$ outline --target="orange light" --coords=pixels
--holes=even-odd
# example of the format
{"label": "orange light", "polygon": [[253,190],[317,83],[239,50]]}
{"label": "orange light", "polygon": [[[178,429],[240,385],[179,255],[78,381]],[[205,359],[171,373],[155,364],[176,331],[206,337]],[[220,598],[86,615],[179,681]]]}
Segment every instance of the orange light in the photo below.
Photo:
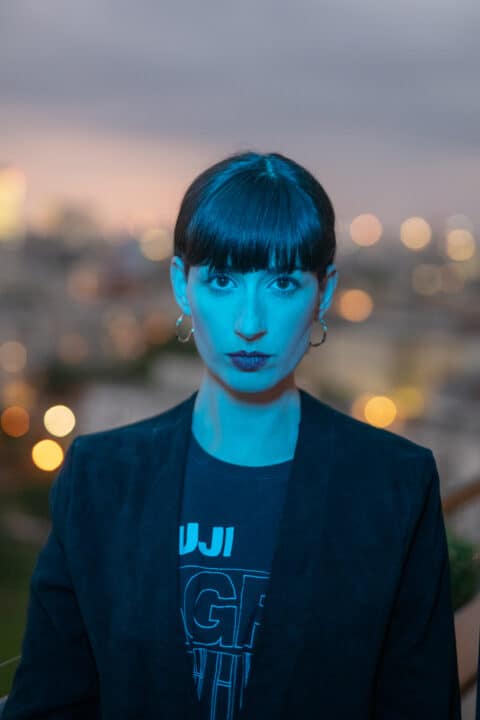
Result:
{"label": "orange light", "polygon": [[0,417],[0,422],[2,430],[11,437],[20,437],[24,435],[28,432],[30,425],[30,419],[28,411],[24,408],[20,406],[10,406],[3,411]]}

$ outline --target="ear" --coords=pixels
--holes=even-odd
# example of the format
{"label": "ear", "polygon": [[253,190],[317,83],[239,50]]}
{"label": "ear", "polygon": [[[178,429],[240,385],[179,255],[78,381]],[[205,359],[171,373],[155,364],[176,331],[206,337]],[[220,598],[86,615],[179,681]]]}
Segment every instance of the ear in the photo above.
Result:
{"label": "ear", "polygon": [[331,304],[338,280],[338,272],[334,264],[330,264],[326,270],[326,274],[325,281],[323,285],[323,293],[319,304],[318,315],[321,316],[327,311]]}
{"label": "ear", "polygon": [[182,312],[186,315],[191,315],[190,308],[187,297],[187,277],[186,279],[184,264],[181,258],[177,256],[173,256],[170,263],[170,277],[173,293],[176,301]]}

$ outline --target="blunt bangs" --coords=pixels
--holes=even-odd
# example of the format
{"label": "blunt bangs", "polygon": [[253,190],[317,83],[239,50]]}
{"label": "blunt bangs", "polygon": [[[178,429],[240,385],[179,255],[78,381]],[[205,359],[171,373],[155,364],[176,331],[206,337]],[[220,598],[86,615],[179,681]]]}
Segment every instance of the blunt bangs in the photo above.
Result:
{"label": "blunt bangs", "polygon": [[321,283],[327,267],[334,259],[336,249],[333,208],[324,190],[309,172],[293,161],[277,153],[262,155],[251,152],[232,155],[209,168],[194,180],[183,198],[174,232],[174,254],[182,258],[187,274],[190,266],[208,265],[211,270],[241,272],[274,269],[280,272],[292,272],[295,268],[315,273]]}

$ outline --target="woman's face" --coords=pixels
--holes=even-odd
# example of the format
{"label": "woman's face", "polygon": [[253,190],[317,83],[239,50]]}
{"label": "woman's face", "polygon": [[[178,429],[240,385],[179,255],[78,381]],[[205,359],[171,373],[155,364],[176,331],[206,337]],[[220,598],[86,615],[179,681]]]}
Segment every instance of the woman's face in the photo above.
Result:
{"label": "woman's face", "polygon": [[[191,324],[195,330],[193,337],[198,351],[208,370],[233,389],[256,392],[272,388],[290,375],[308,350],[313,324],[318,317],[319,302],[325,312],[331,293],[321,292],[315,274],[296,270],[289,274],[265,270],[246,273],[209,271],[208,266],[192,266],[185,285],[182,259],[173,257],[171,267],[171,280],[178,303],[184,313],[192,317],[185,322],[184,334]],[[253,371],[237,367],[229,355],[243,350],[249,352],[256,351],[270,355],[264,364]]]}

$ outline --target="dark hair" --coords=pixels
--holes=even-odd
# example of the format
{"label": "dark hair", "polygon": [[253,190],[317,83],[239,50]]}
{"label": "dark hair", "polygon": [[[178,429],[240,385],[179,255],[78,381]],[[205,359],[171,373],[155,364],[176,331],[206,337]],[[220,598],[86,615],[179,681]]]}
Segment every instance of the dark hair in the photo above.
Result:
{"label": "dark hair", "polygon": [[316,273],[320,286],[324,282],[327,266],[334,261],[336,251],[335,214],[330,200],[320,183],[303,167],[280,153],[261,154],[251,151],[232,154],[211,166],[198,175],[188,188],[182,200],[174,231],[174,254],[183,260],[187,278],[191,265],[209,265],[209,269],[248,272],[273,266],[280,272],[291,272],[295,266]]}

